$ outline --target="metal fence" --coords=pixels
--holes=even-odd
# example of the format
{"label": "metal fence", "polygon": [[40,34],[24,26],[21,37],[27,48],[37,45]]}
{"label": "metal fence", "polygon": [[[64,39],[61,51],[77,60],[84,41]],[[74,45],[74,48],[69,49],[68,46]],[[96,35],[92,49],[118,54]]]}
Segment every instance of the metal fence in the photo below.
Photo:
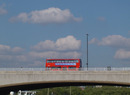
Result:
{"label": "metal fence", "polygon": [[114,67],[110,68],[111,67],[107,68],[109,67],[105,68],[100,67],[102,68],[97,67],[99,68],[95,67],[97,68],[87,68],[89,69],[85,68],[73,69],[69,69],[65,68],[61,70],[62,69],[54,69],[40,68],[0,68],[0,71],[130,71],[130,68],[128,67],[123,67],[125,68],[121,67],[123,68],[119,67],[121,68]]}

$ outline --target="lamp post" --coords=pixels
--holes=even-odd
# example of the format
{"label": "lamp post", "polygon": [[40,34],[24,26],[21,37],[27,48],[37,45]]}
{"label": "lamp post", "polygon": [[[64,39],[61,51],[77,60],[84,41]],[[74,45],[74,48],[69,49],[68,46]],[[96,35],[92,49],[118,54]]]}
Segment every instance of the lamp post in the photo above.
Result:
{"label": "lamp post", "polygon": [[70,87],[70,95],[71,95],[71,85]]}
{"label": "lamp post", "polygon": [[86,34],[87,38],[87,61],[86,66],[87,64],[87,71],[88,69],[88,34]]}
{"label": "lamp post", "polygon": [[48,87],[47,95],[49,95],[49,89]]}

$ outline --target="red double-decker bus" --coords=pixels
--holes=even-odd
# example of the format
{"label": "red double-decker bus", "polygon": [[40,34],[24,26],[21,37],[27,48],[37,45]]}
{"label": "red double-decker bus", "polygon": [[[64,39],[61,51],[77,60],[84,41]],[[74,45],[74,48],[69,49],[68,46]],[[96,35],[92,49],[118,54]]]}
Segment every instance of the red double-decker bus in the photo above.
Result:
{"label": "red double-decker bus", "polygon": [[46,59],[46,69],[49,70],[77,70],[82,67],[82,64],[81,59]]}

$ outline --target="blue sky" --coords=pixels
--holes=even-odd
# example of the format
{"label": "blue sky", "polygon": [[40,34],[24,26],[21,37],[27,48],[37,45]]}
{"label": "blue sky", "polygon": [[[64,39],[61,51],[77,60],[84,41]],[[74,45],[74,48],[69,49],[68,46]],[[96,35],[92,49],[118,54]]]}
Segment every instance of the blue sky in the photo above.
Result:
{"label": "blue sky", "polygon": [[109,66],[116,67],[126,67],[130,66],[130,5],[130,0],[123,0],[125,1],[119,0],[0,0],[0,60],[0,67],[45,67],[45,58],[81,58],[83,62],[83,66],[86,67],[86,34],[89,33],[89,67],[105,67]]}

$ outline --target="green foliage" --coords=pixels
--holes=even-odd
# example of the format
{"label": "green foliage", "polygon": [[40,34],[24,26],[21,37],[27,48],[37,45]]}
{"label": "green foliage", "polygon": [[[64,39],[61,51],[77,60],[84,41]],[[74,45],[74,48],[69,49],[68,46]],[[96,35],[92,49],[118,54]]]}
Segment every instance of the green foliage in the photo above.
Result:
{"label": "green foliage", "polygon": [[72,86],[70,87],[59,87],[42,89],[37,90],[37,95],[71,95],[69,94],[74,95],[130,95],[130,88],[124,87],[107,86],[100,87],[92,86],[87,86],[83,88],[85,89],[81,89],[81,87],[77,86],[78,87]]}

